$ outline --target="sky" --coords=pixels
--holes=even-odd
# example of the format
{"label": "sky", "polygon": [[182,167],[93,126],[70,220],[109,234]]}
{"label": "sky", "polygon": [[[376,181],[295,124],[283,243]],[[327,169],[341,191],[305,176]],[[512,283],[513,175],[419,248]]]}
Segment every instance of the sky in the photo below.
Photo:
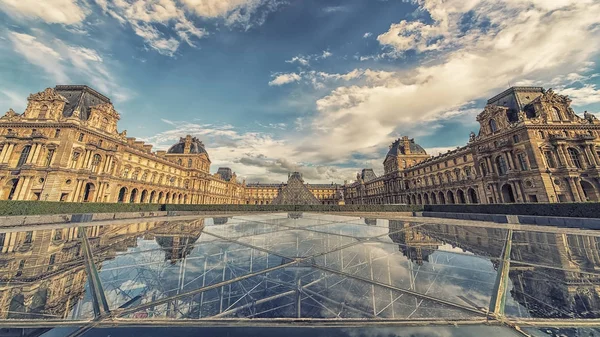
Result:
{"label": "sky", "polygon": [[127,135],[154,145],[154,150],[166,149],[188,133],[202,140],[212,161],[211,173],[226,165],[248,182],[285,182],[289,171],[300,171],[307,182],[322,183],[352,181],[361,168],[372,168],[380,175],[389,145],[400,136],[409,136],[433,155],[466,144],[470,131],[479,131],[475,118],[489,98],[513,85],[542,86],[570,96],[575,113],[600,113],[600,0],[167,0],[0,0],[0,108],[23,112],[28,94],[61,84],[87,84],[110,98],[121,116],[119,131],[127,129]]}

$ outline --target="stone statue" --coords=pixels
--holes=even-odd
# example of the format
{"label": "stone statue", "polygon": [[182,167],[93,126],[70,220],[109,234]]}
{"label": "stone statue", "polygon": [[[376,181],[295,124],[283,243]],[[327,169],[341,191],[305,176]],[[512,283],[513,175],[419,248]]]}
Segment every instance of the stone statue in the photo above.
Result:
{"label": "stone statue", "polygon": [[584,111],[584,120],[585,118],[588,122],[593,123],[593,122],[598,120],[596,116],[593,114],[586,111]]}
{"label": "stone statue", "polygon": [[472,142],[475,140],[476,136],[476,134],[472,131],[471,130],[469,137],[469,141]]}

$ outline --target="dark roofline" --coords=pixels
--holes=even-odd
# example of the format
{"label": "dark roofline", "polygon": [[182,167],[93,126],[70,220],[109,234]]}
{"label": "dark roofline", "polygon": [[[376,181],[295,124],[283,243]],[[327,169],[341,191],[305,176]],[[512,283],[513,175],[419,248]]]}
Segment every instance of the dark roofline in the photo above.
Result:
{"label": "dark roofline", "polygon": [[100,93],[94,89],[86,85],[56,85],[54,89],[57,90],[81,90],[86,91],[96,96],[101,99],[105,100],[111,103],[110,98]]}
{"label": "dark roofline", "polygon": [[521,91],[530,91],[541,92],[544,90],[543,87],[538,87],[518,86],[514,86],[496,95],[489,99],[488,98],[487,104],[490,104],[495,101],[511,93]]}

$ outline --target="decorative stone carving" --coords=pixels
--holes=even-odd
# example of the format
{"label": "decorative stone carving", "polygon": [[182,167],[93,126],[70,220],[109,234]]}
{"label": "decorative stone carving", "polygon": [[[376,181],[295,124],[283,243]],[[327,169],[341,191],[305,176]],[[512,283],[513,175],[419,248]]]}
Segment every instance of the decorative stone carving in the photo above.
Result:
{"label": "decorative stone carving", "polygon": [[593,123],[598,121],[598,118],[593,114],[589,113],[586,111],[584,111],[584,119],[588,121],[589,123]]}
{"label": "decorative stone carving", "polygon": [[20,119],[21,119],[21,115],[20,115],[17,113],[11,108],[10,108],[1,119],[3,119],[11,121],[16,121]]}
{"label": "decorative stone carving", "polygon": [[28,98],[29,101],[61,101],[67,103],[68,101],[65,97],[59,94],[52,88],[48,88],[43,91],[34,94],[30,94]]}

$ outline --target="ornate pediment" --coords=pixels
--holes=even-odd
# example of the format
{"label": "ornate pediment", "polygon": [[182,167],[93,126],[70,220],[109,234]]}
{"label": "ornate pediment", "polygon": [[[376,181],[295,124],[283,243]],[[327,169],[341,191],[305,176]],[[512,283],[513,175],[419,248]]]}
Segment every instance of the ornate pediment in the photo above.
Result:
{"label": "ornate pediment", "polygon": [[113,105],[110,103],[103,103],[91,107],[92,110],[97,110],[106,115],[107,116],[109,116],[118,120],[120,119],[120,114],[115,110]]}
{"label": "ornate pediment", "polygon": [[568,105],[571,103],[571,99],[566,95],[562,95],[555,93],[551,88],[546,91],[543,94],[540,98],[540,101],[545,103],[554,104],[564,104]]}
{"label": "ornate pediment", "polygon": [[30,94],[28,98],[28,101],[61,101],[67,103],[68,101],[65,97],[59,94],[52,88],[48,88],[43,91],[34,94]]}
{"label": "ornate pediment", "polygon": [[1,119],[4,120],[14,121],[19,120],[21,119],[21,115],[17,113],[11,108],[10,108]]}

